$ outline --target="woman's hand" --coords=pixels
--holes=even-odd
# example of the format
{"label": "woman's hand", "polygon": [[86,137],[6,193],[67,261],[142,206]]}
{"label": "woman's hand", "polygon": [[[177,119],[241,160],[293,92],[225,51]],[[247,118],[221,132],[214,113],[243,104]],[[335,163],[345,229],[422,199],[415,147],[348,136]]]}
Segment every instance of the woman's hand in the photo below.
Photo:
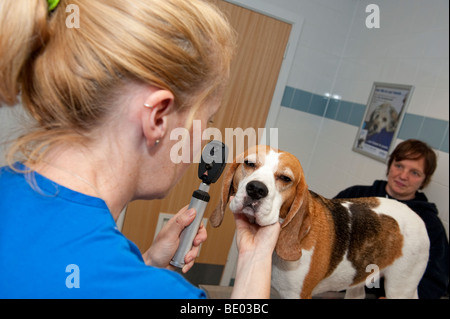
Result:
{"label": "woman's hand", "polygon": [[239,254],[234,288],[231,297],[235,299],[242,299],[247,298],[258,299],[270,297],[270,289],[272,262],[272,255],[276,245],[281,228],[278,222],[272,225],[262,227],[258,225],[250,223],[245,215],[241,214],[234,214],[236,223],[236,229],[237,233],[236,238]]}
{"label": "woman's hand", "polygon": [[[152,245],[143,256],[144,259],[147,265],[149,265],[161,268],[167,268],[174,269],[169,264],[179,246],[179,239],[182,231],[194,221],[196,214],[195,209],[189,209],[189,211],[187,206],[182,209],[172,218],[168,222],[161,230],[155,239]],[[183,274],[189,271],[194,264],[200,246],[207,238],[207,233],[202,223],[193,242],[193,248],[185,255],[185,265],[182,270]]]}
{"label": "woman's hand", "polygon": [[276,223],[272,225],[262,227],[256,224],[250,223],[244,214],[234,214],[236,224],[237,238],[236,238],[239,254],[254,254],[264,257],[269,255],[271,256],[275,248],[278,238],[280,230],[280,224]]}

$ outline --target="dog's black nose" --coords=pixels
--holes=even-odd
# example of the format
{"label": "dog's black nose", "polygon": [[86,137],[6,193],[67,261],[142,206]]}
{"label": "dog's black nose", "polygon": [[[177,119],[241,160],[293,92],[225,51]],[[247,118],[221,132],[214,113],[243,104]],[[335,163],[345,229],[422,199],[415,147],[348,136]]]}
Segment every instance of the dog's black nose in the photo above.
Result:
{"label": "dog's black nose", "polygon": [[261,182],[257,181],[252,181],[247,184],[246,189],[247,193],[252,199],[257,200],[258,200],[267,196],[269,191],[265,184]]}

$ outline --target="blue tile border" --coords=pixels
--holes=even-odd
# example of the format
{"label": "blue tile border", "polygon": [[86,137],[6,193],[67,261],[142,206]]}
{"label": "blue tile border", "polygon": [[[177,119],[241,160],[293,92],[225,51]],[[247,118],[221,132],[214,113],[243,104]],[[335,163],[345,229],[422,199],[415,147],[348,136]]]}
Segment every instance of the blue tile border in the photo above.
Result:
{"label": "blue tile border", "polygon": [[360,126],[364,116],[366,109],[366,105],[355,103],[353,103],[353,106],[351,114],[350,113],[349,124],[358,127]]}
{"label": "blue tile border", "polygon": [[439,119],[429,118],[425,117],[421,131],[419,133],[419,139],[424,141],[432,147],[436,149],[441,149],[442,144],[444,140],[445,133],[448,127],[448,121],[444,121]]}
{"label": "blue tile border", "polygon": [[311,103],[312,93],[300,90],[295,90],[292,101],[291,102],[291,107],[297,110],[307,112]]}
{"label": "blue tile border", "polygon": [[336,120],[336,117],[338,113],[340,104],[340,101],[334,99],[329,101],[328,107],[326,111],[325,116],[326,118]]}
{"label": "blue tile border", "polygon": [[405,140],[410,138],[417,139],[419,138],[419,132],[421,131],[424,119],[424,117],[412,114],[411,114],[406,113],[404,117],[402,124],[399,131],[398,136],[401,139]]}
{"label": "blue tile border", "polygon": [[449,153],[449,127],[447,124],[447,129],[445,133],[444,134],[444,138],[442,144],[440,148],[440,150],[444,152]]}
{"label": "blue tile border", "polygon": [[309,107],[308,112],[309,113],[323,117],[325,113],[325,112],[329,99],[323,96],[315,95],[317,94],[312,94],[311,102]]}
{"label": "blue tile border", "polygon": [[[291,87],[287,86],[285,90],[281,105],[285,107],[334,120],[354,126],[359,127],[363,119],[366,107],[366,105],[343,100],[338,100]],[[426,117],[407,113],[404,117],[401,127],[398,134],[398,138],[405,140],[411,138],[419,139],[427,143],[433,148],[449,154],[449,121]]]}
{"label": "blue tile border", "polygon": [[336,119],[338,121],[349,124],[349,118],[352,110],[353,104],[353,103],[341,100],[338,112]]}
{"label": "blue tile border", "polygon": [[290,87],[286,87],[285,90],[281,104],[282,105],[291,105],[292,100],[295,92],[295,89]]}

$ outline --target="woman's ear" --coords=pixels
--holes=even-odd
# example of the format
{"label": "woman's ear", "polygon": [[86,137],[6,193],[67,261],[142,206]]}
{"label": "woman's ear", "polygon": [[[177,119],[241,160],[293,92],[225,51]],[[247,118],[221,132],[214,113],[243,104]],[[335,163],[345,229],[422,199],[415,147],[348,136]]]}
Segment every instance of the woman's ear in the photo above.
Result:
{"label": "woman's ear", "polygon": [[159,89],[149,94],[143,106],[144,109],[142,113],[142,127],[143,133],[146,139],[147,146],[151,147],[159,144],[159,143],[165,135],[168,127],[168,116],[174,109],[174,101],[175,99],[173,93],[168,90]]}

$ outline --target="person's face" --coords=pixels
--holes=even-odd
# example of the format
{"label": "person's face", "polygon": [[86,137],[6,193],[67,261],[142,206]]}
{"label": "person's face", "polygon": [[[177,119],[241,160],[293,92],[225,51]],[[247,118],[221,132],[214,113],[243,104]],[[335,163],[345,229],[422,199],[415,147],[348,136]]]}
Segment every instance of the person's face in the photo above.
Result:
{"label": "person's face", "polygon": [[[197,113],[193,120],[200,121],[201,125],[190,123],[186,123],[189,117],[189,112],[178,113],[174,115],[177,118],[174,122],[174,126],[170,129],[188,129],[189,134],[180,141],[176,140],[169,144],[170,149],[165,150],[166,156],[170,156],[170,161],[166,161],[166,169],[173,178],[169,178],[171,182],[167,190],[167,194],[172,189],[194,161],[196,161],[199,156],[203,146],[208,141],[202,141],[203,133],[214,116],[217,112],[220,106],[220,101],[216,101],[205,104]],[[175,162],[172,157],[173,155],[178,156],[180,149],[183,154],[183,159],[180,163],[178,157]]]}
{"label": "person's face", "polygon": [[411,160],[393,161],[389,169],[388,176],[388,183],[386,187],[386,190],[390,196],[400,200],[405,200],[414,199],[416,191],[422,186],[426,176],[424,172],[425,163],[423,158],[416,160]]}

